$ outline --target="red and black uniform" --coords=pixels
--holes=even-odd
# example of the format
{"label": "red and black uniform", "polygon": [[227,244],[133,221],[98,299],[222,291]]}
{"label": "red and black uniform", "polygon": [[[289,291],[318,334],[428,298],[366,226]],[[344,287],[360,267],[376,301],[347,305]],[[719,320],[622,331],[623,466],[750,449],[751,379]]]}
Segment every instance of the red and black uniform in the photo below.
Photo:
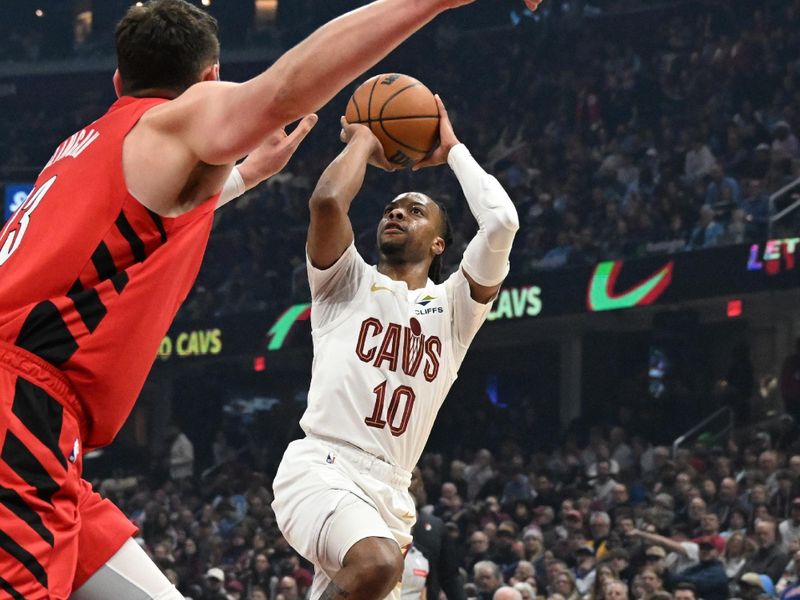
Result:
{"label": "red and black uniform", "polygon": [[140,204],[127,190],[122,167],[122,141],[146,110],[166,100],[124,97],[103,116],[61,144],[39,176],[31,194],[0,232],[0,501],[0,588],[15,598],[67,598],[72,586],[81,514],[102,503],[80,479],[82,451],[110,443],[127,418],[155,357],[161,340],[196,278],[211,228],[216,196],[177,218],[160,217]]}

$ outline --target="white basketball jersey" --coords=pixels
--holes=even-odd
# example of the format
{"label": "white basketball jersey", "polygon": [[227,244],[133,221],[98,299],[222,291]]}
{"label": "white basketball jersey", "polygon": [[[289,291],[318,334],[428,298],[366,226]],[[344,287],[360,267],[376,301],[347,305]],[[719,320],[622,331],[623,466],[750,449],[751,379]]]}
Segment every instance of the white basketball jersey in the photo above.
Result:
{"label": "white basketball jersey", "polygon": [[478,303],[471,298],[468,282],[460,269],[439,286],[428,280],[426,288],[409,291],[405,282],[393,280],[365,262],[352,244],[334,265],[322,271],[308,264],[312,301],[311,317],[314,357],[307,409],[299,423],[306,434],[328,437],[353,445],[390,463],[411,471],[422,453],[440,407],[456,376],[469,344],[488,314],[491,304]]}

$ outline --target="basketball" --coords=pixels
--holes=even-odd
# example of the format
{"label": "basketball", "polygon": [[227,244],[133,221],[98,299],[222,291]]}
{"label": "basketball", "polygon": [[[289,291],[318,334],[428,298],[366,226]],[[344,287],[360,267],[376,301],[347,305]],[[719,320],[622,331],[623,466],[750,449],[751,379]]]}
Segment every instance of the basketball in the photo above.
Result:
{"label": "basketball", "polygon": [[382,144],[387,159],[394,164],[403,167],[408,167],[423,159],[434,150],[438,142],[439,119],[438,108],[433,93],[419,81],[409,76],[400,74],[381,74],[367,80],[356,89],[348,102],[345,115],[348,123],[360,123],[369,127]]}

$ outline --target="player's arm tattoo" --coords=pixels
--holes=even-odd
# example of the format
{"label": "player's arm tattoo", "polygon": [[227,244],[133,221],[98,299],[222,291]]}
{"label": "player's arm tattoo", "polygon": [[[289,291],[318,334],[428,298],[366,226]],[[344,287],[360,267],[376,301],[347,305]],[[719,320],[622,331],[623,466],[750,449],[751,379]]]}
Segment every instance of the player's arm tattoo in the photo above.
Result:
{"label": "player's arm tattoo", "polygon": [[340,587],[334,582],[332,581],[323,592],[320,597],[320,600],[336,600],[342,598],[348,598],[350,593]]}

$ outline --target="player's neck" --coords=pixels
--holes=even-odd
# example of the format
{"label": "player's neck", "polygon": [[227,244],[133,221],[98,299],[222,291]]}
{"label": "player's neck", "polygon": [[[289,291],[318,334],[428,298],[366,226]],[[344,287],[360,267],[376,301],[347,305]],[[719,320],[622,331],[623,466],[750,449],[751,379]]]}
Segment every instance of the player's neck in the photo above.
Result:
{"label": "player's neck", "polygon": [[163,88],[148,88],[144,89],[131,90],[123,95],[130,96],[137,98],[162,98],[171,100],[177,97],[180,94],[174,90]]}
{"label": "player's neck", "polygon": [[428,265],[422,263],[392,262],[382,259],[379,263],[377,267],[378,272],[387,276],[396,281],[404,281],[410,290],[421,289],[427,285],[428,277]]}

